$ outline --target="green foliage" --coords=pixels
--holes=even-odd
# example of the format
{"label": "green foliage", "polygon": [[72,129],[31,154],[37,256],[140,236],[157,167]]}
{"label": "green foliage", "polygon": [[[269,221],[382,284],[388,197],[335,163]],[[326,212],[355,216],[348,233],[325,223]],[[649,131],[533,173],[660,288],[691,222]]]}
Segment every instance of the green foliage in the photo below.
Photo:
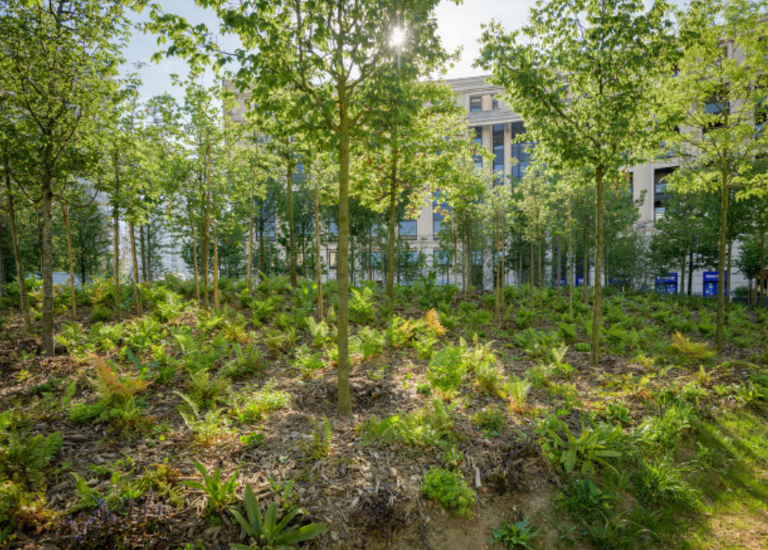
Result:
{"label": "green foliage", "polygon": [[325,364],[321,353],[312,353],[306,345],[302,345],[297,350],[295,358],[292,366],[299,369],[303,377],[309,379],[315,376],[318,371],[324,368]]}
{"label": "green foliage", "polygon": [[505,419],[503,414],[497,409],[487,407],[475,413],[472,419],[473,424],[482,430],[485,436],[490,436],[499,435],[503,429],[505,424]]}
{"label": "green foliage", "polygon": [[113,314],[112,310],[107,307],[102,305],[97,305],[93,310],[90,317],[91,322],[94,323],[106,322],[111,320]]}
{"label": "green foliage", "polygon": [[287,406],[290,401],[290,394],[286,392],[276,390],[276,381],[273,379],[267,382],[262,388],[254,391],[248,388],[232,396],[232,409],[230,413],[236,418],[238,422],[246,424],[252,424],[263,420],[269,413]]}
{"label": "green foliage", "polygon": [[434,468],[425,474],[421,489],[426,498],[436,500],[454,516],[472,518],[472,508],[476,502],[474,494],[465,481],[461,473],[442,468]]}
{"label": "green foliage", "polygon": [[44,489],[46,470],[53,458],[61,449],[63,442],[63,438],[59,432],[54,432],[48,435],[30,433],[31,420],[12,408],[0,413],[0,481],[8,480],[25,488],[35,490]]}
{"label": "green foliage", "polygon": [[458,389],[462,382],[467,369],[466,364],[463,358],[463,351],[461,347],[448,346],[437,351],[433,356],[429,363],[426,376],[427,380],[432,386],[445,392],[452,392]]}
{"label": "green foliage", "polygon": [[210,512],[222,512],[226,506],[234,500],[234,494],[238,484],[237,479],[239,466],[229,479],[224,481],[221,476],[221,468],[215,468],[213,475],[209,475],[205,467],[197,461],[193,464],[200,473],[204,482],[194,481],[181,481],[184,485],[190,488],[200,490],[206,493],[208,497],[207,508]]}
{"label": "green foliage", "polygon": [[307,453],[310,459],[315,460],[320,460],[326,457],[330,453],[333,434],[332,429],[327,417],[324,416],[322,421],[312,430],[311,436],[311,440],[307,448]]}
{"label": "green foliage", "polygon": [[295,550],[297,544],[304,541],[309,540],[327,531],[327,526],[323,524],[310,524],[302,526],[291,525],[291,521],[303,511],[298,509],[290,510],[278,521],[277,517],[278,511],[277,503],[271,503],[262,517],[262,512],[251,485],[247,483],[245,491],[245,517],[237,510],[231,510],[232,514],[250,540],[250,545],[234,544],[229,545],[232,550],[269,550],[274,549]]}
{"label": "green foliage", "polygon": [[204,446],[210,446],[220,437],[228,432],[228,426],[226,418],[221,417],[223,412],[221,409],[214,409],[208,410],[202,413],[195,402],[185,395],[178,392],[177,393],[182,399],[184,403],[177,408],[188,428],[194,433],[197,443]]}
{"label": "green foliage", "polygon": [[542,422],[538,430],[542,440],[542,447],[546,454],[553,463],[562,467],[569,475],[578,469],[583,475],[594,471],[594,463],[598,463],[608,466],[606,459],[621,457],[622,453],[612,448],[616,441],[615,434],[607,426],[603,425],[595,429],[582,425],[581,434],[577,437],[563,421],[553,417],[549,417]]}
{"label": "green foliage", "polygon": [[307,322],[309,330],[313,338],[313,346],[317,348],[323,348],[328,342],[332,340],[332,328],[323,320],[317,321],[312,317],[308,317]]}
{"label": "green foliage", "polygon": [[349,302],[349,313],[351,321],[361,324],[369,324],[376,318],[376,306],[374,300],[374,291],[369,285],[360,289],[351,289],[352,295]]}
{"label": "green foliage", "polygon": [[230,386],[226,378],[218,376],[212,376],[209,371],[201,370],[190,373],[189,384],[189,392],[188,396],[197,406],[202,411],[214,408],[218,402],[223,401],[225,396],[230,390]]}
{"label": "green foliage", "polygon": [[357,346],[364,360],[377,356],[383,351],[385,344],[385,333],[374,328],[370,327],[362,327],[358,332],[356,336],[357,342]]}
{"label": "green foliage", "polygon": [[383,419],[370,419],[362,426],[363,438],[367,442],[376,439],[392,444],[397,443],[420,447],[427,446],[438,446],[442,447],[452,440],[454,427],[453,410],[457,405],[456,401],[449,405],[439,399],[433,398],[429,407],[422,408],[412,413],[391,416]]}
{"label": "green foliage", "polygon": [[237,344],[233,348],[235,357],[224,365],[219,374],[229,378],[236,379],[251,375],[257,375],[263,373],[264,369],[258,348],[254,344],[249,344],[243,348]]}
{"label": "green foliage", "polygon": [[512,410],[518,413],[522,413],[526,411],[527,407],[527,398],[532,386],[531,382],[524,378],[519,378],[512,376],[505,385],[504,390]]}
{"label": "green foliage", "polygon": [[527,517],[522,520],[511,524],[505,520],[502,527],[498,529],[492,530],[491,535],[488,541],[491,544],[503,544],[507,550],[514,550],[517,548],[524,548],[530,550],[534,550],[530,544],[534,538],[538,535],[538,531],[534,531],[529,524]]}
{"label": "green foliage", "polygon": [[650,463],[643,464],[639,471],[632,476],[632,481],[641,499],[646,503],[658,506],[674,505],[689,509],[695,509],[698,503],[699,495],[685,480],[683,476],[686,470],[676,465],[668,456]]}

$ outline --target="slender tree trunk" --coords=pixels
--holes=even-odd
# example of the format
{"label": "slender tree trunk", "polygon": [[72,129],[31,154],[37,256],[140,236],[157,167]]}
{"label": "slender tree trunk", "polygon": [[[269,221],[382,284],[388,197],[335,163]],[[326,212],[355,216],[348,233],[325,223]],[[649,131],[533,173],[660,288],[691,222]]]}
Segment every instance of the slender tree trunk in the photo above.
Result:
{"label": "slender tree trunk", "polygon": [[203,215],[200,238],[201,244],[201,275],[203,290],[203,305],[206,310],[209,306],[209,267],[210,259],[209,255],[210,239],[210,218],[209,197],[207,191],[202,194]]}
{"label": "slender tree trunk", "polygon": [[585,223],[583,235],[583,256],[582,279],[583,279],[582,286],[582,298],[583,304],[587,306],[589,305],[588,294],[588,274],[589,270],[588,263],[588,225]]}
{"label": "slender tree trunk", "polygon": [[559,290],[561,285],[562,263],[561,239],[561,235],[558,234],[557,239],[557,272],[555,278],[555,287]]}
{"label": "slender tree trunk", "polygon": [[499,323],[501,320],[501,303],[503,292],[502,293],[501,275],[502,271],[501,260],[501,250],[500,227],[500,215],[497,209],[495,213],[496,231],[496,306],[496,319]]}
{"label": "slender tree trunk", "polygon": [[387,242],[387,267],[386,288],[387,294],[390,300],[394,300],[394,278],[395,256],[396,222],[397,189],[396,178],[396,156],[394,156],[392,173],[390,177],[389,204],[389,218]]}
{"label": "slender tree trunk", "polygon": [[213,248],[214,256],[213,275],[214,311],[218,312],[220,299],[219,290],[219,256],[218,237],[217,228],[218,224],[216,220],[213,221]]}
{"label": "slender tree trunk", "polygon": [[720,228],[718,248],[718,284],[717,291],[718,297],[717,320],[715,339],[715,346],[717,354],[722,354],[723,350],[724,336],[725,312],[725,294],[724,290],[726,262],[727,228],[727,218],[729,202],[729,175],[726,167],[721,170],[721,213]]}
{"label": "slender tree trunk", "polygon": [[[192,242],[193,262],[194,272],[194,276],[196,299],[198,306],[200,302],[200,284],[198,255],[197,253],[198,245],[194,220],[191,224]],[[192,220],[191,216],[189,220]]]}
{"label": "slender tree trunk", "polygon": [[77,319],[76,302],[76,297],[74,277],[74,267],[72,250],[70,224],[68,209],[67,205],[62,203],[62,211],[65,224],[65,228],[67,243],[68,260],[70,279],[71,311],[71,316],[73,321]]}
{"label": "slender tree trunk", "polygon": [[263,223],[260,223],[259,228],[260,257],[260,272],[259,276],[260,282],[264,278],[266,273],[265,266],[265,257],[264,234],[264,228]]}
{"label": "slender tree trunk", "polygon": [[692,296],[692,285],[693,273],[694,269],[693,262],[694,252],[690,250],[689,254],[688,273],[688,286],[687,290],[688,296]]}
{"label": "slender tree trunk", "polygon": [[129,223],[129,236],[131,249],[133,269],[134,287],[135,298],[137,315],[140,317],[143,316],[143,312],[139,284],[139,269],[136,246],[134,223]]}
{"label": "slender tree trunk", "polygon": [[148,225],[139,225],[141,251],[143,283],[146,283],[150,278],[149,257],[150,259],[149,248],[149,229]]}
{"label": "slender tree trunk", "polygon": [[454,295],[454,302],[457,301],[457,294],[459,286],[458,276],[459,272],[458,269],[458,226],[458,221],[454,213],[452,224],[453,224],[454,250],[454,256],[453,260],[454,266],[454,284],[456,288]]}
{"label": "slender tree trunk", "polygon": [[543,267],[542,250],[541,241],[539,241],[538,246],[538,275],[539,297],[539,308],[543,310]]}
{"label": "slender tree trunk", "polygon": [[530,296],[530,309],[533,310],[535,309],[535,294],[534,292],[535,284],[534,265],[535,267],[534,258],[534,248],[533,241],[530,241],[529,246],[530,261],[529,274]]}
{"label": "slender tree trunk", "polygon": [[118,152],[116,147],[113,154],[114,167],[115,169],[115,195],[113,198],[113,246],[114,276],[114,287],[116,315],[118,322],[121,318],[120,289],[120,254],[119,231],[119,210],[118,206],[120,186],[118,156]]}
{"label": "slender tree trunk", "polygon": [[759,284],[758,303],[759,307],[766,307],[765,298],[765,272],[766,268],[765,257],[765,230],[760,230],[758,239],[759,247],[759,261],[758,265],[759,269]]}
{"label": "slender tree trunk", "polygon": [[11,236],[18,283],[20,295],[20,304],[26,333],[30,333],[32,329],[31,315],[20,249],[15,214],[15,207],[11,188],[9,167],[8,169],[7,163],[4,168],[5,176],[6,196],[11,232]]}
{"label": "slender tree trunk", "polygon": [[337,272],[339,292],[338,331],[338,411],[341,416],[351,416],[352,412],[349,377],[350,370],[348,341],[349,323],[349,267],[348,263],[349,243],[349,175],[350,153],[350,123],[347,107],[346,86],[339,84],[337,96],[339,107],[339,143],[338,147],[339,161],[339,231]]}
{"label": "slender tree trunk", "polygon": [[[733,240],[729,238],[728,242],[727,261],[726,278],[730,278],[732,273],[732,254]],[[730,297],[731,291],[730,281],[726,279],[725,283],[725,287],[727,290],[725,298],[726,304],[726,312],[730,312],[731,296]],[[728,321],[728,317],[725,320],[726,324]]]}
{"label": "slender tree trunk", "polygon": [[320,202],[319,185],[316,177],[313,176],[314,182],[314,209],[315,231],[315,244],[316,266],[318,313],[318,319],[322,320],[324,316],[322,269],[320,219]]}
{"label": "slender tree trunk", "polygon": [[254,190],[255,184],[253,179],[251,183],[250,198],[248,243],[247,256],[248,254],[247,266],[247,286],[249,294],[252,292],[252,277],[253,255],[253,244],[254,222],[254,211],[255,207]]}
{"label": "slender tree trunk", "polygon": [[41,252],[42,259],[41,263],[43,288],[42,313],[42,352],[49,357],[53,357],[55,352],[54,335],[53,281],[52,248],[52,204],[53,200],[52,179],[50,173],[45,173],[42,183],[42,232],[43,240]]}
{"label": "slender tree trunk", "polygon": [[571,198],[569,192],[567,205],[568,209],[568,269],[569,277],[568,275],[569,295],[569,315],[573,315],[574,282],[573,240],[572,229]]}
{"label": "slender tree trunk", "polygon": [[290,159],[287,163],[287,186],[288,210],[289,242],[289,254],[290,276],[290,281],[293,288],[297,285],[296,258],[294,222],[293,203],[293,168]]}
{"label": "slender tree trunk", "polygon": [[604,194],[603,183],[604,168],[598,165],[596,172],[597,202],[596,200],[595,256],[594,299],[593,303],[592,332],[590,355],[590,362],[593,367],[599,366],[599,349],[600,327],[602,293],[601,291],[602,277],[603,227]]}

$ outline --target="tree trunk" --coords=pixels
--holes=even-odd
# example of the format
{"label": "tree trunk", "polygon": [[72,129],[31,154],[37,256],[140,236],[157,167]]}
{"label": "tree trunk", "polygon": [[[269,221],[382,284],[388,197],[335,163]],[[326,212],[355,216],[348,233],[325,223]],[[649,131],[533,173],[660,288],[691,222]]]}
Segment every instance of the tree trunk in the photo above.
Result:
{"label": "tree trunk", "polygon": [[534,249],[533,240],[529,244],[530,263],[529,270],[529,275],[530,297],[530,309],[534,311],[535,305],[535,297],[534,290],[535,284],[534,265]]}
{"label": "tree trunk", "polygon": [[290,282],[293,288],[297,285],[296,261],[295,238],[294,224],[293,203],[293,169],[290,159],[287,164],[287,183],[288,213],[289,239],[289,253],[290,275]]}
{"label": "tree trunk", "polygon": [[255,207],[254,190],[255,184],[252,180],[250,195],[250,209],[249,222],[248,243],[247,254],[248,258],[247,263],[247,286],[249,294],[252,292],[252,277],[253,255],[253,244],[254,222],[254,213]]}
{"label": "tree trunk", "polygon": [[338,155],[339,153],[339,230],[337,271],[339,295],[338,328],[338,411],[341,416],[351,416],[352,412],[349,381],[349,349],[348,345],[349,317],[349,267],[348,263],[349,243],[349,201],[350,123],[347,107],[346,87],[340,83],[337,96],[340,117]]}
{"label": "tree trunk", "polygon": [[[728,242],[727,255],[727,263],[726,276],[727,278],[731,277],[732,273],[732,252],[733,240],[729,238]],[[730,281],[726,280],[725,283],[725,287],[727,290],[725,298],[726,306],[726,312],[730,312],[731,296],[730,298],[731,290]],[[728,319],[726,318],[725,322],[727,323]]]}
{"label": "tree trunk", "polygon": [[453,260],[454,266],[454,284],[456,288],[454,292],[454,302],[457,301],[457,294],[459,286],[458,275],[459,274],[458,269],[458,221],[455,212],[452,221],[453,226],[454,248],[454,256]]}
{"label": "tree trunk", "polygon": [[136,247],[134,223],[129,223],[129,236],[131,249],[133,269],[134,288],[137,315],[140,317],[144,315],[143,314],[139,284],[139,268]]}
{"label": "tree trunk", "polygon": [[538,275],[539,297],[539,308],[543,310],[543,265],[542,252],[541,239],[538,244]]}
{"label": "tree trunk", "polygon": [[558,234],[557,239],[557,272],[555,278],[555,287],[559,290],[561,285],[562,263],[561,239],[561,235]]}
{"label": "tree trunk", "polygon": [[389,200],[389,218],[387,244],[387,269],[386,288],[387,294],[390,300],[394,300],[394,278],[395,256],[396,222],[397,189],[396,166],[396,155],[393,155],[393,167],[390,181]]}
{"label": "tree trunk", "polygon": [[603,221],[604,199],[603,179],[604,169],[602,166],[598,166],[596,172],[596,178],[597,198],[596,202],[595,253],[595,264],[594,291],[592,325],[592,333],[590,351],[590,362],[593,367],[597,367],[599,363],[599,348],[601,305],[602,266],[603,260],[602,256],[603,248]]}
{"label": "tree trunk", "polygon": [[765,271],[766,267],[765,260],[765,231],[761,230],[759,233],[758,244],[759,242],[759,261],[758,265],[759,269],[759,282],[758,303],[759,307],[766,307],[765,298]]}
{"label": "tree trunk", "polygon": [[588,273],[589,269],[588,264],[588,226],[585,222],[583,233],[583,247],[582,286],[582,301],[585,306],[589,306],[588,293]]}
{"label": "tree trunk", "polygon": [[198,306],[200,302],[199,266],[197,250],[198,248],[197,238],[195,228],[195,224],[190,215],[191,226],[192,240],[192,244],[194,276],[196,299]]}
{"label": "tree trunk", "polygon": [[501,303],[503,292],[502,294],[501,275],[502,271],[501,260],[501,250],[500,227],[500,215],[497,209],[495,218],[496,226],[496,306],[496,318],[497,322],[501,322]]}
{"label": "tree trunk", "polygon": [[686,265],[688,253],[688,249],[687,244],[684,248],[683,257],[681,268],[680,287],[679,292],[682,296],[685,292]]}
{"label": "tree trunk", "polygon": [[203,290],[203,305],[206,310],[209,306],[209,267],[210,259],[209,255],[210,239],[210,218],[209,197],[207,191],[202,194],[203,215],[200,238],[201,244],[201,274]]}
{"label": "tree trunk", "polygon": [[74,267],[72,250],[71,239],[70,222],[69,218],[68,207],[66,204],[62,204],[62,211],[65,224],[65,228],[67,243],[68,260],[70,279],[71,310],[72,321],[76,320],[77,316],[76,307],[76,298],[74,276]]}
{"label": "tree trunk", "polygon": [[569,295],[569,315],[573,315],[574,279],[573,243],[572,226],[571,203],[571,198],[569,192],[567,205],[568,207],[568,269],[569,277],[568,275]]}
{"label": "tree trunk", "polygon": [[120,289],[120,283],[119,279],[120,271],[119,220],[119,210],[118,206],[119,196],[119,189],[120,183],[119,176],[118,153],[116,147],[113,154],[115,174],[115,194],[113,198],[113,246],[114,276],[114,287],[116,315],[118,322],[121,318]]}
{"label": "tree trunk", "polygon": [[150,270],[149,265],[150,257],[148,244],[149,238],[149,229],[148,225],[139,225],[142,267],[143,282],[146,283],[150,278],[149,272]]}
{"label": "tree trunk", "polygon": [[322,269],[321,245],[320,224],[320,216],[319,209],[320,203],[319,186],[316,178],[313,174],[315,195],[314,200],[315,238],[316,270],[318,301],[318,320],[324,319]]}
{"label": "tree trunk", "polygon": [[5,175],[5,182],[7,197],[7,202],[13,250],[20,296],[20,304],[26,333],[30,333],[32,329],[31,315],[21,255],[18,237],[15,214],[15,209],[10,180],[10,174],[7,164],[4,169]]}
{"label": "tree trunk", "polygon": [[217,223],[214,219],[213,226],[213,246],[214,258],[213,273],[214,311],[218,312],[220,299],[219,292],[219,261],[218,244]]}
{"label": "tree trunk", "polygon": [[724,290],[726,262],[727,228],[727,217],[729,202],[729,175],[726,167],[721,170],[721,213],[720,228],[718,248],[718,282],[717,291],[718,297],[717,318],[717,322],[715,338],[715,349],[718,354],[722,354],[723,350],[725,314],[725,295]]}
{"label": "tree trunk", "polygon": [[54,334],[53,282],[52,247],[52,207],[53,195],[51,174],[45,173],[42,183],[42,238],[41,260],[43,288],[42,309],[42,352],[49,357],[53,357],[55,349]]}
{"label": "tree trunk", "polygon": [[689,296],[693,295],[692,294],[692,283],[694,267],[693,262],[694,252],[690,250],[689,254],[688,273],[688,287],[687,291]]}

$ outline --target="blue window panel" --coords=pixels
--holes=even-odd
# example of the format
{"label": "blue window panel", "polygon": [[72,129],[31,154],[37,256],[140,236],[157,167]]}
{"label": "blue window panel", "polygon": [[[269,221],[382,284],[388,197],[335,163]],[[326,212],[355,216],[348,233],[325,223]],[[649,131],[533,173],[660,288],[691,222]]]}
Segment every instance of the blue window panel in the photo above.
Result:
{"label": "blue window panel", "polygon": [[417,236],[417,220],[404,220],[399,223],[400,231],[400,237],[409,240],[416,240]]}

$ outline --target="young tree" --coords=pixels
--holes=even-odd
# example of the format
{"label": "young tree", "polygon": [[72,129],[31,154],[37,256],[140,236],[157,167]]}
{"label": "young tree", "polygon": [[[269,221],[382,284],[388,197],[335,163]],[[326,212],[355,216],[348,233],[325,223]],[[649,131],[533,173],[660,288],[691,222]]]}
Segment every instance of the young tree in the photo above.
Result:
{"label": "young tree", "polygon": [[[275,90],[288,88],[296,92],[289,115],[309,121],[308,126],[322,142],[336,150],[338,163],[339,244],[338,251],[339,308],[338,337],[338,407],[340,415],[349,416],[352,412],[349,389],[348,321],[349,273],[349,174],[351,144],[365,135],[369,122],[380,117],[382,88],[387,85],[388,69],[396,62],[403,73],[418,72],[420,59],[440,57],[442,52],[432,17],[438,0],[381,0],[351,3],[344,0],[283,0],[272,2],[244,1],[234,6],[226,0],[200,0],[202,4],[215,8],[220,19],[222,34],[235,34],[242,45],[231,57],[209,41],[208,29],[203,26],[192,27],[178,16],[163,15],[153,9],[154,29],[168,34],[173,43],[168,53],[185,55],[197,67],[209,59],[199,48],[215,53],[219,66],[234,58],[241,65],[233,76],[243,89],[249,87],[258,103],[268,109]],[[401,49],[392,39],[394,29],[405,30],[406,41]]]}
{"label": "young tree", "polygon": [[[679,46],[683,55],[675,64],[667,69],[670,74],[664,79],[665,123],[670,130],[667,143],[681,160],[681,168],[668,178],[682,192],[706,191],[718,194],[720,199],[718,253],[718,280],[724,282],[728,244],[728,211],[732,192],[743,192],[766,184],[766,178],[752,174],[754,159],[764,154],[768,141],[765,132],[756,132],[757,115],[767,95],[765,77],[768,72],[768,27],[764,22],[768,8],[766,0],[708,0],[693,2],[682,19]],[[721,354],[723,347],[726,297],[722,288],[718,293],[717,327],[715,338],[715,350]]]}
{"label": "young tree", "polygon": [[667,3],[659,0],[646,13],[641,0],[554,0],[545,4],[540,0],[532,10],[528,23],[521,29],[508,35],[497,22],[485,28],[480,66],[493,71],[492,82],[505,88],[508,102],[524,118],[531,141],[542,141],[562,164],[570,169],[587,168],[593,177],[596,192],[595,215],[595,270],[591,352],[591,365],[598,365],[601,304],[601,281],[603,261],[603,218],[605,207],[605,178],[617,173],[623,165],[631,164],[642,158],[646,145],[655,132],[652,115],[656,98],[655,82],[666,60],[675,52]]}
{"label": "young tree", "polygon": [[35,2],[7,0],[0,9],[1,46],[4,93],[10,96],[16,111],[24,120],[24,137],[33,144],[34,154],[28,161],[28,176],[35,181],[41,209],[42,227],[41,263],[43,284],[42,325],[42,351],[51,357],[54,353],[52,259],[52,207],[58,186],[65,185],[69,176],[76,172],[87,175],[94,160],[92,152],[99,127],[107,123],[103,115],[117,89],[116,75],[121,58],[119,53],[126,39],[128,25],[122,2],[90,0],[48,0]]}

